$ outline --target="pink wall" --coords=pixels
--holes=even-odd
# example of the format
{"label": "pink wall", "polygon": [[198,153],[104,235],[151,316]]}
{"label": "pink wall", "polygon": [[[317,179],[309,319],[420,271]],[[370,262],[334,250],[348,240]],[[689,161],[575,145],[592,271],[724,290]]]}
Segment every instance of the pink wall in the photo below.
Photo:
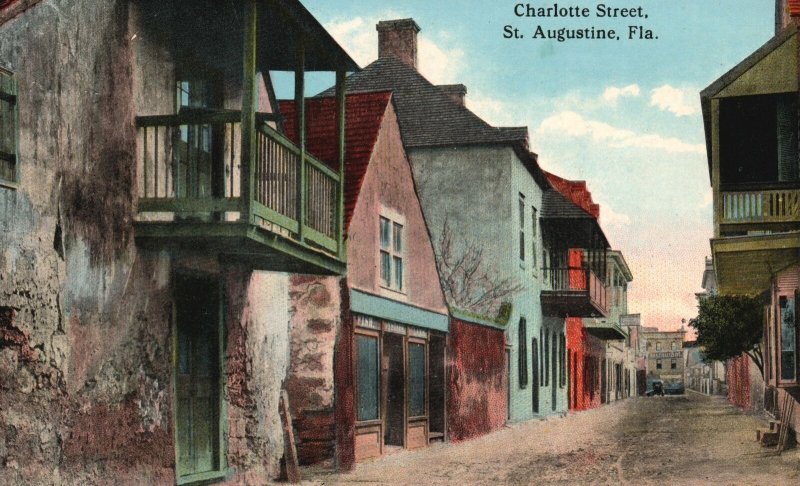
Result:
{"label": "pink wall", "polygon": [[449,435],[451,440],[456,442],[481,436],[504,426],[507,416],[507,379],[505,353],[505,335],[504,331],[474,324],[451,318],[448,348],[448,398],[447,402]]}
{"label": "pink wall", "polygon": [[[447,313],[447,306],[440,286],[431,242],[416,193],[411,169],[405,154],[393,105],[390,104],[382,122],[381,128],[353,215],[348,234],[348,281],[351,287],[373,294],[413,304],[436,312]],[[406,280],[405,294],[382,288],[379,281],[379,216],[385,209],[405,217],[404,262]]]}
{"label": "pink wall", "polygon": [[733,404],[741,408],[747,409],[751,409],[750,382],[750,374],[749,370],[750,362],[750,357],[743,355],[728,361],[727,366],[728,400]]}

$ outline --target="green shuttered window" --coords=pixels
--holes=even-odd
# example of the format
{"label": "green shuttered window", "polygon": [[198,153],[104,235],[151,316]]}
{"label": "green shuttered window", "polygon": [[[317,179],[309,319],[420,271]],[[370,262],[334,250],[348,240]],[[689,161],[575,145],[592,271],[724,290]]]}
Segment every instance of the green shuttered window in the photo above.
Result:
{"label": "green shuttered window", "polygon": [[0,185],[13,185],[19,181],[19,123],[17,87],[13,74],[9,71],[0,68]]}

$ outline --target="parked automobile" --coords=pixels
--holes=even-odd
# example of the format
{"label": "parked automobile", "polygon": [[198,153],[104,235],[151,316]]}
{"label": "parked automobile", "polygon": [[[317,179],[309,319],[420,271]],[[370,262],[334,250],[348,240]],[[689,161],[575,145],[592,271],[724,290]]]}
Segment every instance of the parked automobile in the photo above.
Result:
{"label": "parked automobile", "polygon": [[664,384],[662,380],[654,380],[649,383],[648,389],[646,392],[646,396],[652,396],[657,395],[664,396],[665,392],[664,391]]}
{"label": "parked automobile", "polygon": [[672,395],[680,395],[685,393],[685,389],[684,385],[682,381],[675,380],[667,382],[664,386],[664,393]]}

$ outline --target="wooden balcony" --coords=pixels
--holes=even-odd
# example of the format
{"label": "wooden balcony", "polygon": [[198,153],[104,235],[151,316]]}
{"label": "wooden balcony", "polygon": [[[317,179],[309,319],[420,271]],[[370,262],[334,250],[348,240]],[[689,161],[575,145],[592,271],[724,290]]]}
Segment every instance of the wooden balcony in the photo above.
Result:
{"label": "wooden balcony", "polygon": [[765,224],[782,225],[794,223],[800,223],[800,188],[791,188],[779,189],[774,187],[769,189],[753,189],[749,190],[721,191],[720,196],[719,221],[720,225],[756,225]]}
{"label": "wooden balcony", "polygon": [[608,313],[608,286],[585,264],[581,266],[558,268],[544,268],[544,279],[550,285],[550,289],[541,291],[541,302],[544,315],[554,317],[606,317]]}
{"label": "wooden balcony", "polygon": [[272,127],[270,115],[257,114],[254,146],[249,163],[243,163],[242,116],[238,111],[192,111],[175,115],[138,117],[138,185],[138,207],[135,231],[137,244],[146,247],[187,252],[213,253],[222,258],[243,261],[255,269],[324,274],[341,274],[345,269],[341,221],[342,193],[339,173],[300,149]]}

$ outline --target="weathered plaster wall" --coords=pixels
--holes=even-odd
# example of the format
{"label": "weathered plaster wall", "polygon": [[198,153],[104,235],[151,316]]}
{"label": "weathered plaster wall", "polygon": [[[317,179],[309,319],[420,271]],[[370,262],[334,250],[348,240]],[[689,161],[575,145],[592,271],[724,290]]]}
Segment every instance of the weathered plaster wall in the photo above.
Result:
{"label": "weathered plaster wall", "polygon": [[296,438],[299,458],[302,464],[314,464],[334,457],[335,450],[334,369],[334,350],[341,311],[340,278],[296,275],[291,277],[289,291],[291,311],[291,355],[287,385],[293,417],[293,423],[298,434]]}
{"label": "weathered plaster wall", "polygon": [[447,403],[449,439],[455,442],[471,439],[488,433],[504,426],[507,418],[507,380],[504,331],[451,318],[448,345],[448,388]]}
{"label": "weathered plaster wall", "polygon": [[228,374],[228,388],[227,392],[229,437],[228,462],[237,472],[234,483],[251,484],[278,477],[280,473],[279,463],[284,451],[284,441],[279,410],[280,393],[289,367],[289,306],[288,301],[289,283],[287,274],[267,272],[252,272],[243,268],[236,271],[226,270],[225,283],[227,292],[228,352],[227,368]]}
{"label": "weathered plaster wall", "polygon": [[0,342],[0,465],[2,476],[12,482],[39,484],[52,482],[97,483],[113,478],[165,483],[173,479],[171,449],[168,347],[170,306],[165,294],[169,287],[168,263],[158,255],[136,255],[132,243],[133,117],[126,2],[46,1],[4,24],[0,36],[0,61],[14,71],[19,87],[21,177],[17,189],[0,189],[0,305],[15,318],[3,320],[4,334],[22,337],[17,344]]}
{"label": "weathered plaster wall", "polygon": [[168,55],[150,51],[157,63],[135,72],[143,79],[155,73],[163,76],[154,86],[134,84],[133,52],[149,52],[147,44],[135,48],[137,25],[126,1],[48,0],[3,24],[0,30],[0,62],[14,71],[19,87],[21,177],[17,189],[0,188],[0,475],[5,483],[35,484],[174,483],[174,448],[171,379],[172,272],[187,267],[224,278],[227,291],[230,435],[229,461],[238,471],[232,482],[263,482],[276,475],[283,444],[278,413],[278,393],[288,365],[288,312],[286,276],[252,273],[242,269],[221,270],[214,255],[175,262],[166,254],[137,250],[133,241],[136,135],[134,117],[144,100],[163,106],[175,100]]}

